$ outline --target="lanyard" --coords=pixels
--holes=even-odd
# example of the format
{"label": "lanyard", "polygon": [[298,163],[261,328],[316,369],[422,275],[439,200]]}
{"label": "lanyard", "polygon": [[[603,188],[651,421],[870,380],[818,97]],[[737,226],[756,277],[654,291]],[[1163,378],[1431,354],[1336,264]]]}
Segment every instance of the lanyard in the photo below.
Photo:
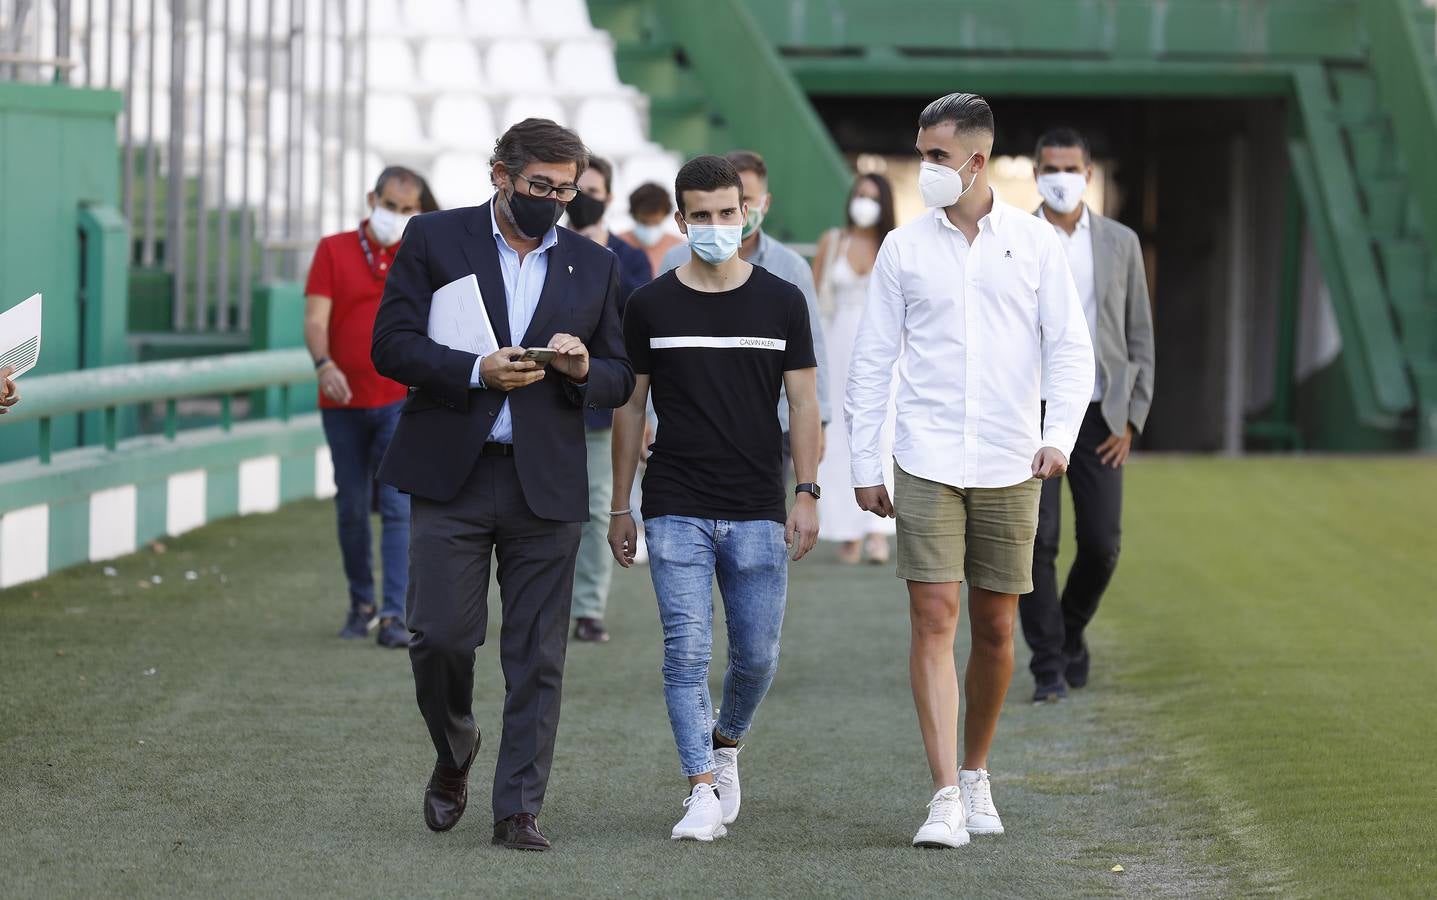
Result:
{"label": "lanyard", "polygon": [[360,246],[373,277],[379,280],[384,280],[386,275],[378,271],[373,253],[366,235],[365,223],[362,221],[359,226],[358,231],[358,235]]}

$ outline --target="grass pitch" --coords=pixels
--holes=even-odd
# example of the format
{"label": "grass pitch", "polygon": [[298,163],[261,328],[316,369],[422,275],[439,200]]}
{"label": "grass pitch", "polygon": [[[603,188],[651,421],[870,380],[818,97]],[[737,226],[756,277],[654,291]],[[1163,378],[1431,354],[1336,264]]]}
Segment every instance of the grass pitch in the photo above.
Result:
{"label": "grass pitch", "polygon": [[1437,889],[1437,767],[1430,763],[1437,724],[1430,685],[1437,675],[1436,467],[1426,460],[1157,460],[1131,466],[1121,567],[1093,630],[1094,684],[1057,707],[1030,707],[1025,647],[993,756],[994,794],[1010,833],[949,853],[908,848],[930,791],[907,686],[905,597],[889,572],[838,566],[831,544],[795,567],[780,672],[743,755],[745,810],[728,837],[709,847],[667,841],[684,793],[660,693],[661,639],[646,569],[616,573],[609,646],[571,646],[558,754],[542,823],[558,850],[541,856],[489,847],[488,782],[497,742],[502,681],[493,645],[480,650],[476,705],[486,737],[464,822],[445,836],[424,829],[418,804],[433,756],[415,706],[406,654],[334,639],[345,604],[330,507],[318,502],[215,526],[106,566],[88,566],[0,594],[0,895],[548,896],[1217,896],[1269,892],[1285,896],[1425,896]]}

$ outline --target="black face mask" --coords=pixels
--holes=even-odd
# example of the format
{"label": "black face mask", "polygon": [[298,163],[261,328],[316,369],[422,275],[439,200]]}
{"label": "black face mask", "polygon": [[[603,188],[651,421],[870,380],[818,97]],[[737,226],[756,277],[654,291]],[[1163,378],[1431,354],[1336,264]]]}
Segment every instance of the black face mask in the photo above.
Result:
{"label": "black face mask", "polygon": [[567,210],[570,222],[573,227],[580,230],[587,228],[599,222],[605,213],[605,204],[591,195],[581,191],[573,200],[568,203]]}
{"label": "black face mask", "polygon": [[514,223],[525,238],[531,240],[537,240],[547,233],[558,221],[564,210],[564,206],[555,200],[529,196],[515,191],[508,197],[508,203]]}

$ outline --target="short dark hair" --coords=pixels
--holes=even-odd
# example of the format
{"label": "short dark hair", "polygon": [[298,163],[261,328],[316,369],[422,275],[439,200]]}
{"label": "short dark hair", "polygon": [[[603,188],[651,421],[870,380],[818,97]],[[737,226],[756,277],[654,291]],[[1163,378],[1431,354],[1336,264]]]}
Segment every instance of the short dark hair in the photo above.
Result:
{"label": "short dark hair", "polygon": [[745,172],[752,172],[766,181],[768,177],[768,171],[763,156],[757,152],[743,149],[736,149],[725,154],[724,158],[741,174]]}
{"label": "short dark hair", "polygon": [[629,210],[631,216],[646,215],[653,213],[661,215],[666,215],[673,211],[674,205],[666,189],[657,183],[647,182],[637,187],[629,196]]}
{"label": "short dark hair", "polygon": [[588,167],[594,170],[600,174],[603,180],[606,195],[612,195],[613,166],[609,161],[601,157],[595,156],[590,156]]}
{"label": "short dark hair", "polygon": [[426,179],[413,170],[403,166],[393,165],[385,167],[378,177],[373,191],[377,195],[382,194],[385,186],[390,180],[394,180],[415,184],[419,188],[421,212],[434,212],[440,208]]}
{"label": "short dark hair", "polygon": [[681,214],[686,213],[683,192],[688,191],[712,192],[728,187],[734,187],[742,203],[743,187],[738,170],[724,157],[709,155],[703,155],[690,160],[680,170],[675,181],[675,197]]}
{"label": "short dark hair", "polygon": [[1091,162],[1090,146],[1084,136],[1075,129],[1063,126],[1050,129],[1042,134],[1037,141],[1034,154],[1035,165],[1040,159],[1042,150],[1046,147],[1076,147],[1081,148],[1085,164]]}
{"label": "short dark hair", "polygon": [[496,142],[490,164],[503,163],[510,174],[518,174],[531,162],[561,163],[574,162],[577,166],[575,178],[582,174],[590,163],[590,152],[578,135],[573,131],[548,119],[528,118],[510,127]]}
{"label": "short dark hair", "polygon": [[993,114],[987,101],[978,94],[954,92],[933,101],[920,113],[919,128],[930,128],[946,122],[953,123],[955,132],[961,133],[978,131],[993,134],[995,130]]}

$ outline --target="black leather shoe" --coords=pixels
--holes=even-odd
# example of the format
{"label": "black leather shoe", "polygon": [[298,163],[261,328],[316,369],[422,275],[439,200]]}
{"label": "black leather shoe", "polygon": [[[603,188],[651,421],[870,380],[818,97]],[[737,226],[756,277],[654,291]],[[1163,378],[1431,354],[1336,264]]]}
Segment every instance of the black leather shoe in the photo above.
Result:
{"label": "black leather shoe", "polygon": [[1078,655],[1070,657],[1066,667],[1065,678],[1068,685],[1074,688],[1084,688],[1089,681],[1090,655],[1088,649],[1084,646]]}
{"label": "black leather shoe", "polygon": [[527,851],[546,851],[552,848],[550,842],[538,829],[535,816],[528,813],[518,813],[495,823],[492,843],[509,849]]}
{"label": "black leather shoe", "polygon": [[436,762],[425,792],[424,803],[424,817],[426,825],[435,832],[442,832],[452,829],[463,815],[467,802],[467,776],[481,744],[481,734],[476,730],[474,746],[463,767],[458,769]]}
{"label": "black leather shoe", "polygon": [[578,618],[575,624],[574,638],[580,641],[601,643],[610,641],[610,637],[601,620],[593,618]]}
{"label": "black leather shoe", "polygon": [[1062,679],[1055,678],[1037,683],[1033,698],[1033,704],[1039,705],[1059,702],[1066,697],[1066,687]]}
{"label": "black leather shoe", "polygon": [[376,643],[381,647],[394,648],[407,648],[410,644],[411,634],[403,621],[398,618],[389,618],[381,621]]}

